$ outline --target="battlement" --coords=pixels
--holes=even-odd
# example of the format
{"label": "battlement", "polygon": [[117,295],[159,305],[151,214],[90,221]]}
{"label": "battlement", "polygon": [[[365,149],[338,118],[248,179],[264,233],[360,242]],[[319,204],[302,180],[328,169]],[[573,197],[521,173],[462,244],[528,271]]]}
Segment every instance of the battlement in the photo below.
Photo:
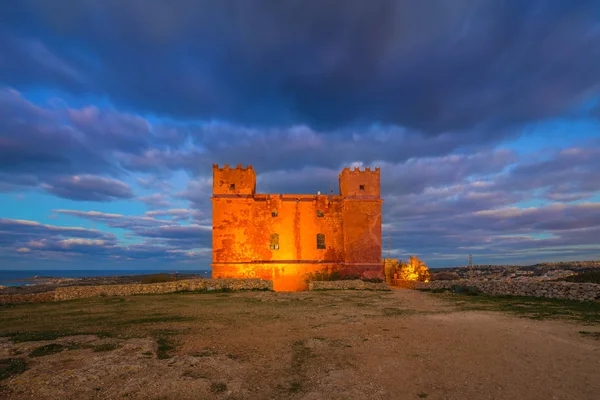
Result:
{"label": "battlement", "polygon": [[224,164],[223,168],[219,168],[219,164],[213,164],[213,171],[215,170],[222,171],[237,170],[244,171],[253,170],[253,168],[251,164],[249,164],[245,167],[243,167],[243,164],[237,164],[235,168],[231,168],[229,164]]}
{"label": "battlement", "polygon": [[365,167],[362,171],[360,167],[354,167],[352,170],[350,167],[346,167],[342,170],[341,174],[345,174],[366,173],[370,173],[368,172],[376,173],[380,173],[380,168],[378,167],[372,169],[369,167]]}

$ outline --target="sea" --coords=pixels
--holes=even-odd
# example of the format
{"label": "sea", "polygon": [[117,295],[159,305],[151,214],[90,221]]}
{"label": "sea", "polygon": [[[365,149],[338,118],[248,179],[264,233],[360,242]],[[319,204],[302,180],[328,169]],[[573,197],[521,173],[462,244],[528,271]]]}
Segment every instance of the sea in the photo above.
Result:
{"label": "sea", "polygon": [[137,270],[0,270],[0,286],[19,286],[36,283],[36,281],[30,278],[37,277],[74,278],[94,277],[117,276],[142,275],[163,273],[197,274],[210,279],[211,270],[183,270],[179,271],[169,270]]}

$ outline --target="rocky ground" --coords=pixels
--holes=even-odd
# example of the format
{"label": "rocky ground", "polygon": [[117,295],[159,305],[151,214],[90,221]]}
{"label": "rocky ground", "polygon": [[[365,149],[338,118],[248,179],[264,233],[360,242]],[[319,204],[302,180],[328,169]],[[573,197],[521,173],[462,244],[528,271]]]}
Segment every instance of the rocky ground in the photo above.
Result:
{"label": "rocky ground", "polygon": [[[290,293],[264,292],[154,295],[119,298],[94,298],[64,302],[3,306],[0,310],[0,393],[2,399],[309,399],[597,399],[600,388],[597,372],[600,367],[600,321],[560,306],[570,319],[534,320],[496,311],[488,303],[468,301],[469,296],[427,294],[410,290],[395,290],[391,292],[334,291]],[[528,304],[512,305],[525,317]],[[546,313],[543,318],[556,318],[558,314]],[[549,309],[542,303],[536,303],[536,309]]]}

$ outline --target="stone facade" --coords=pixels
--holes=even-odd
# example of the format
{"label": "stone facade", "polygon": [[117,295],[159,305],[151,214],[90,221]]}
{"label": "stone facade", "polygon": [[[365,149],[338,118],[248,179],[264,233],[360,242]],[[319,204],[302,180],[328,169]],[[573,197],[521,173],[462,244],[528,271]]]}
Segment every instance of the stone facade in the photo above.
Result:
{"label": "stone facade", "polygon": [[381,283],[367,282],[360,280],[339,280],[337,281],[313,281],[309,282],[308,287],[309,290],[380,290],[387,291],[391,290],[386,283],[382,282]]}
{"label": "stone facade", "polygon": [[273,281],[275,291],[295,291],[307,289],[305,275],[323,269],[370,278],[383,278],[381,251],[381,223],[380,170],[365,170],[345,168],[339,175],[339,195],[329,194],[256,194],[256,175],[251,166],[231,168],[227,165],[222,168],[213,164],[213,193],[212,198],[213,214],[212,244],[213,252],[212,266],[212,278],[259,278]]}
{"label": "stone facade", "polygon": [[273,281],[257,279],[191,279],[169,282],[146,284],[108,285],[94,286],[74,286],[60,287],[53,291],[33,294],[11,295],[0,295],[0,304],[7,303],[36,302],[58,301],[101,296],[124,296],[144,294],[155,294],[170,293],[182,291],[204,291],[228,289],[235,290],[273,290]]}
{"label": "stone facade", "polygon": [[486,294],[495,295],[528,296],[566,299],[584,301],[600,301],[600,285],[591,283],[554,282],[550,281],[491,281],[469,280],[460,280],[456,281],[435,281],[426,283],[422,282],[414,282],[409,285],[404,286],[416,289],[431,289],[450,288],[454,285],[467,286],[475,287],[479,291]]}

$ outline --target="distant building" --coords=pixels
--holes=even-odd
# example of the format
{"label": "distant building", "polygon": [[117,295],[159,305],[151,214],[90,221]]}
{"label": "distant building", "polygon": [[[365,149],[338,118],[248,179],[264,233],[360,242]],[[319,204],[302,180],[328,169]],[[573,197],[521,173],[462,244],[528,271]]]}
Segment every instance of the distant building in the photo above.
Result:
{"label": "distant building", "polygon": [[344,168],[339,177],[340,195],[282,194],[256,194],[256,175],[251,166],[231,168],[226,164],[223,168],[213,164],[213,187],[212,274],[213,278],[232,278],[255,277],[274,281],[274,289],[280,291],[306,290],[305,275],[309,273],[327,268],[331,271],[338,270],[343,273],[371,277],[383,278],[382,265],[382,233],[381,210],[383,201],[380,197],[380,169]]}

